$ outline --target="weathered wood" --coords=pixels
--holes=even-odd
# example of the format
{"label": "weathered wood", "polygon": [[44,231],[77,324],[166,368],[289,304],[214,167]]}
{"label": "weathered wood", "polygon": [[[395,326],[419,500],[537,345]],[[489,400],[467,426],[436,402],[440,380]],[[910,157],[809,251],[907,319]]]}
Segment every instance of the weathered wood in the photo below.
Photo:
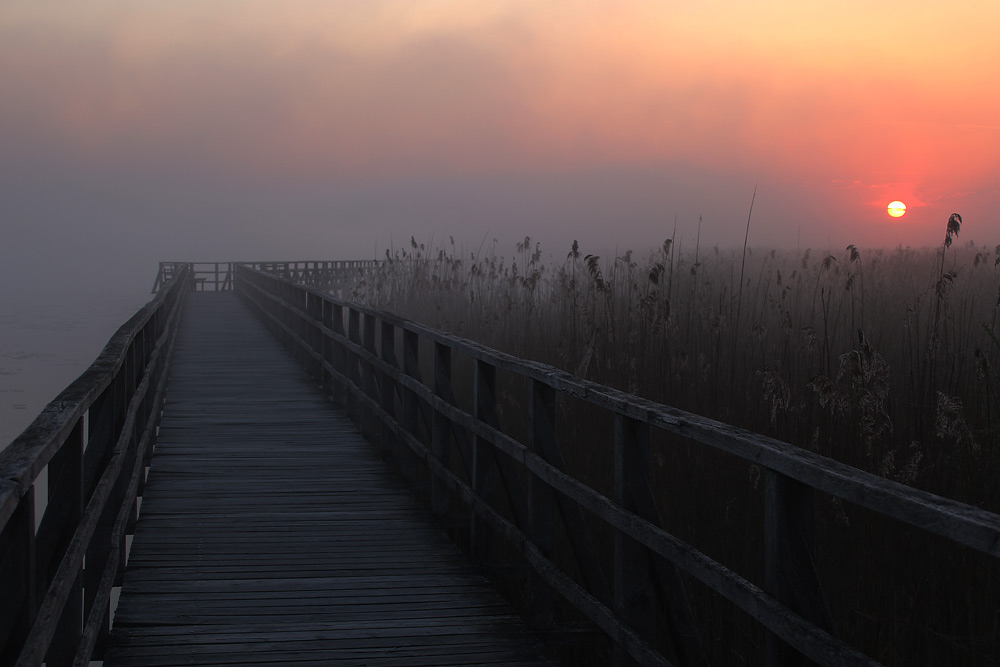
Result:
{"label": "weathered wood", "polygon": [[[16,573],[1,567],[4,587],[20,576],[23,584],[13,583],[12,595],[5,600],[17,618],[20,635],[5,634],[0,652],[18,664],[39,664],[47,655],[49,664],[68,664],[81,638],[81,588],[86,583],[81,574],[84,551],[90,548],[100,514],[108,500],[121,505],[123,485],[113,479],[118,464],[112,447],[116,441],[133,453],[139,437],[131,430],[135,414],[151,405],[144,394],[157,362],[156,348],[168,337],[184,292],[183,270],[174,285],[160,294],[116,332],[94,364],[51,403],[27,430],[0,454],[0,477],[14,484],[0,484],[0,516],[4,534],[10,536],[21,520],[4,513],[25,483],[33,480],[47,464],[50,478],[48,503],[40,518],[36,537],[34,517],[19,544],[5,545],[4,551],[14,558],[29,555],[31,572]],[[89,412],[90,426],[84,434],[83,418]],[[158,317],[162,310],[171,312],[170,318]],[[25,595],[17,594],[18,586],[24,586]],[[92,600],[92,591],[83,590]]]}
{"label": "weathered wood", "polygon": [[[592,594],[606,604],[611,604],[612,596],[583,514],[578,504],[556,493],[554,499],[567,528],[568,537],[573,549],[573,553]],[[555,435],[555,391],[546,383],[532,380],[529,416],[531,422],[531,434],[529,448],[557,470],[565,472],[567,468]]]}
{"label": "weathered wood", "polygon": [[335,386],[332,374],[325,367],[334,364],[334,339],[323,334],[323,329],[333,330],[333,321],[334,305],[325,300],[319,302],[321,326],[318,331],[320,338],[320,355],[322,359],[319,370],[321,375],[321,388],[336,401],[341,393]]}
{"label": "weathered wood", "polygon": [[[765,590],[790,609],[834,635],[834,624],[816,573],[814,551],[814,539],[815,529],[813,489],[774,471],[765,471],[765,518],[764,539],[765,547],[764,576]],[[765,647],[765,663],[768,667],[787,666],[791,667],[810,664],[772,633],[767,633]]]}
{"label": "weathered wood", "polygon": [[[381,323],[380,328],[380,356],[384,363],[398,371],[399,367],[395,353],[395,329],[391,324]],[[379,369],[380,404],[382,409],[386,414],[395,417],[396,386],[389,373]],[[379,438],[379,444],[384,455],[388,455],[398,450],[390,429],[382,422]]]}
{"label": "weathered wood", "polygon": [[0,660],[5,664],[12,664],[30,631],[37,605],[36,581],[34,488],[30,487],[0,533],[0,588],[4,602],[0,607]]}
{"label": "weathered wood", "polygon": [[[433,414],[432,441],[431,455],[445,468],[449,468],[449,463],[451,427],[445,415],[436,410]],[[451,349],[445,345],[435,344],[434,349],[434,394],[445,401],[444,396],[450,393],[451,387]],[[450,501],[447,491],[440,479],[436,478],[431,481],[431,503],[432,511],[441,516],[448,514]]]}
{"label": "weathered wood", "polygon": [[47,665],[53,666],[74,664],[76,653],[82,637],[83,615],[83,594],[82,573],[79,573],[71,587],[61,616],[54,632],[53,640],[48,649],[45,660]]}
{"label": "weathered wood", "polygon": [[[377,359],[376,340],[376,318],[371,314],[365,313],[363,317],[363,336],[362,345],[367,354],[367,358],[361,358],[360,363],[362,375],[362,384],[367,395],[374,400],[380,400],[379,377],[376,370],[378,364],[368,360]],[[378,439],[380,427],[373,418],[370,423],[363,426],[363,433],[373,439]]]}
{"label": "weathered wood", "polygon": [[88,648],[82,656],[77,650],[77,661],[87,661],[93,656],[102,656],[110,626],[109,596],[124,550],[124,534],[141,470],[136,464],[142,459],[137,450],[140,445],[134,438],[140,414],[139,410],[154,374],[148,372],[129,403],[122,429],[108,462],[83,511],[78,525],[54,573],[18,661],[18,665],[31,665],[39,663],[48,650],[68,601],[72,598],[75,605],[76,587],[85,553],[87,566],[82,572],[84,629],[79,641]]}
{"label": "weathered wood", "polygon": [[[691,547],[615,505],[585,485],[557,469],[519,443],[482,425],[438,397],[423,392],[426,388],[411,384],[414,390],[437,411],[487,439],[499,449],[527,467],[538,479],[539,484],[545,483],[595,514],[718,592],[806,654],[826,665],[873,665],[877,664],[809,623],[770,598],[761,598],[763,591]],[[419,442],[409,438],[407,442],[418,455],[421,451],[428,457],[423,459],[437,477],[448,482],[452,492],[463,492],[464,501],[492,520],[495,528],[505,526],[508,539],[520,541],[519,532],[478,502],[468,489],[446,468],[436,463]],[[581,590],[558,590],[567,599],[589,599]],[[626,625],[620,624],[611,636],[631,636]],[[605,618],[606,611],[591,611],[580,608],[593,619]],[[370,400],[355,387],[359,401]],[[369,408],[377,413],[377,404],[371,402]]]}
{"label": "weathered wood", "polygon": [[323,383],[324,370],[322,362],[324,351],[324,337],[322,331],[324,325],[323,308],[324,300],[312,293],[307,293],[307,310],[309,314],[309,320],[307,324],[309,332],[309,344],[313,352],[319,359],[313,363],[310,373],[322,387]]}
{"label": "weathered wood", "polygon": [[[0,565],[1,587],[13,587],[2,606],[16,620],[17,632],[12,634],[0,614],[0,651],[6,664],[35,665],[47,659],[49,664],[67,664],[78,659],[83,640],[81,626],[85,612],[101,613],[93,605],[99,583],[87,577],[90,569],[102,568],[100,554],[83,570],[84,553],[95,548],[94,539],[103,541],[108,533],[99,529],[121,509],[126,519],[133,505],[125,499],[126,482],[118,477],[122,461],[139,461],[136,416],[148,414],[155,402],[145,395],[164,360],[162,350],[172,336],[187,284],[183,268],[171,284],[116,332],[93,365],[56,398],[24,433],[0,454],[0,525],[5,540],[17,534],[16,543],[4,544],[5,562],[26,558],[21,571]],[[37,534],[34,516],[21,532],[26,506],[19,492],[47,466],[49,475],[48,501],[39,518]],[[123,536],[110,549],[118,551],[124,548]]]}
{"label": "weathered wood", "polygon": [[83,481],[85,497],[92,494],[111,456],[113,444],[116,435],[113,428],[114,414],[114,389],[110,386],[94,400],[88,415],[88,430],[84,452],[84,477]]}
{"label": "weathered wood", "polygon": [[[619,530],[616,534],[616,574],[615,603],[621,614],[640,636],[650,640],[655,633],[649,622],[653,612],[648,606],[656,596],[667,615],[667,632],[678,665],[708,666],[708,660],[679,574],[673,563],[642,548],[630,537]],[[615,500],[620,506],[657,527],[662,527],[663,521],[651,491],[648,475],[650,456],[650,426],[617,413],[615,419]]]}
{"label": "weathered wood", "polygon": [[[397,432],[413,449],[415,453],[427,455],[424,460],[433,473],[445,483],[452,493],[462,498],[491,529],[509,542],[518,546],[537,577],[531,590],[544,590],[538,585],[543,583],[557,592],[593,621],[618,643],[624,645],[632,657],[640,658],[643,665],[662,665],[669,664],[627,626],[615,618],[612,611],[587,593],[583,588],[556,568],[538,549],[528,536],[504,518],[480,498],[453,473],[435,460],[420,443],[399,428]],[[556,476],[548,480],[550,484],[560,476],[571,485],[579,483],[553,468],[531,452],[525,449],[521,461],[536,461],[539,469],[553,470]],[[498,442],[503,440],[502,434],[497,437]]]}
{"label": "weathered wood", "polygon": [[[507,659],[513,664],[549,664],[517,618],[384,466],[353,426],[324,397],[290,358],[231,296],[193,294],[183,326],[160,431],[105,665],[275,662],[280,663],[364,660],[369,664],[488,664]],[[382,412],[381,394],[358,394],[358,409]]]}
{"label": "weathered wood", "polygon": [[[554,554],[554,519],[555,495],[552,488],[541,478],[534,476],[529,479],[530,525],[530,540],[544,559],[551,561]],[[534,380],[531,384],[529,403],[529,448],[538,455],[555,447],[555,397],[550,387]],[[533,623],[536,627],[547,628],[553,624],[554,604],[551,591],[545,581],[537,577],[538,569],[534,569],[528,579],[528,592]]]}
{"label": "weathered wood", "polygon": [[[359,356],[352,348],[361,346],[360,321],[360,312],[351,306],[347,308],[348,321],[347,338],[354,346],[344,346],[347,353],[347,365],[348,371],[347,376],[355,387],[363,390]],[[357,414],[362,432],[365,432],[366,424],[366,415],[363,408],[356,405],[352,398],[353,394],[348,394],[348,401],[347,405],[349,414]]]}
{"label": "weathered wood", "polygon": [[[341,342],[345,336],[343,306],[339,304],[334,304],[327,306],[331,310],[332,330],[334,336],[330,338],[332,342],[332,366],[335,372],[342,377],[348,375],[347,362],[345,351]],[[333,394],[334,400],[346,406],[347,395],[346,388],[342,381],[335,381],[336,390]]]}
{"label": "weathered wood", "polygon": [[[636,634],[649,641],[653,633],[652,593],[647,552],[631,538],[620,531],[616,531],[614,547],[614,609],[616,614],[626,621]],[[645,482],[641,477],[636,478],[635,474],[649,459],[649,432],[634,421],[616,414],[614,448],[614,501],[628,511],[636,511],[632,488]],[[620,644],[615,653],[615,664],[621,666],[635,664]]]}
{"label": "weathered wood", "polygon": [[[500,429],[499,419],[496,409],[496,371],[494,367],[477,360],[474,366],[473,391],[473,407],[475,419],[496,429]],[[479,436],[473,435],[472,469],[471,484],[473,492],[477,497],[489,499],[493,492],[493,472],[495,461],[492,448],[488,442],[482,442]],[[469,553],[474,560],[482,561],[489,552],[489,533],[477,525],[477,512],[470,512]]]}
{"label": "weathered wood", "polygon": [[[349,392],[403,442],[449,490],[500,534],[542,559],[533,570],[539,574],[554,566],[543,535],[536,545],[533,525],[544,525],[544,520],[528,521],[523,533],[494,511],[480,493],[481,463],[484,445],[529,479],[533,488],[550,498],[533,503],[531,514],[540,506],[557,504],[587,587],[553,585],[564,598],[575,600],[604,600],[597,606],[577,606],[622,645],[628,637],[627,654],[644,663],[644,651],[634,648],[638,636],[608,609],[612,598],[600,584],[599,569],[586,563],[596,555],[588,540],[582,511],[620,531],[625,551],[646,552],[651,580],[672,620],[674,650],[689,654],[683,661],[699,664],[696,634],[685,630],[686,605],[671,603],[683,597],[677,570],[683,571],[724,596],[806,657],[826,665],[873,664],[811,620],[708,557],[662,530],[647,484],[624,484],[630,491],[613,502],[566,474],[557,446],[541,452],[531,449],[555,438],[539,438],[532,424],[530,448],[518,443],[476,414],[468,415],[447,398],[387,364],[357,340],[326,329],[322,334],[333,337],[357,360],[379,370],[401,388],[404,407],[424,416],[428,430],[442,432],[431,424],[445,418],[460,452],[464,436],[475,437],[475,461],[466,483],[429,454],[416,426],[404,429],[352,379],[345,377]],[[1000,516],[866,474],[784,443],[606,388],[544,365],[519,359],[360,305],[343,305],[403,331],[404,347],[412,346],[414,358],[420,340],[532,382],[531,411],[546,413],[545,402],[534,399],[547,393],[562,393],[618,417],[684,437],[756,463],[765,470],[921,528],[994,556],[1000,556]],[[290,310],[304,316],[286,290],[310,290],[242,269],[263,309],[280,314]],[[293,332],[290,344],[303,347]]]}
{"label": "weathered wood", "polygon": [[[413,439],[419,439],[419,408],[417,395],[412,387],[400,382],[401,377],[397,375],[396,380],[401,391],[402,411],[402,425]],[[420,380],[419,357],[419,339],[415,333],[407,330],[403,330],[403,374],[415,384],[423,386]],[[402,476],[410,482],[414,482],[416,477],[416,459],[412,458],[413,449],[407,448],[403,452],[400,458],[399,465]]]}
{"label": "weathered wood", "polygon": [[[774,470],[822,491],[991,555],[1000,558],[1000,521],[995,514],[870,474],[783,442],[578,378],[569,373],[544,364],[524,360],[492,349],[478,343],[411,322],[399,316],[355,305],[361,312],[370,312],[386,321],[410,331],[429,341],[443,342],[459,353],[483,360],[502,370],[545,382],[555,389],[612,412],[623,414],[667,431],[687,437]],[[329,294],[324,297],[336,302]]]}
{"label": "weathered wood", "polygon": [[39,582],[39,590],[47,589],[52,574],[65,551],[80,518],[84,496],[82,474],[82,456],[84,444],[83,419],[80,419],[67,440],[52,458],[48,466],[48,494],[46,507],[36,534]]}
{"label": "weathered wood", "polygon": [[[678,565],[749,612],[785,638],[796,638],[798,646],[808,654],[824,656],[826,664],[853,664],[864,657],[834,640],[827,634],[810,626],[799,617],[789,616],[784,608],[761,604],[757,598],[761,591],[740,577],[688,546],[652,527],[652,533],[645,533],[629,520],[637,517],[612,504],[600,495],[547,462],[524,446],[476,421],[421,385],[400,376],[400,381],[410,388],[436,412],[447,416],[449,420],[485,437],[505,453],[526,466],[538,479],[538,484],[547,484],[611,524]],[[407,441],[413,450],[420,455],[436,477],[447,482],[453,492],[460,492],[465,502],[492,517],[498,527],[506,523],[481,506],[470,490],[415,441]],[[377,404],[366,396],[357,384],[352,383],[355,398],[375,413],[380,412]],[[558,590],[566,598],[580,599],[581,591]],[[348,344],[354,354],[362,356],[368,353],[355,344]],[[612,636],[628,636],[627,626],[620,626]],[[593,618],[603,618],[603,613],[583,610]],[[515,532],[506,531],[510,539],[519,540]],[[836,662],[846,656],[847,662]],[[544,590],[540,585],[532,590]],[[669,546],[677,547],[672,553]]]}
{"label": "weathered wood", "polygon": [[[82,515],[84,499],[83,478],[83,454],[85,439],[83,419],[80,420],[58,454],[49,462],[48,503],[38,534],[39,538],[51,530],[53,544],[49,548],[51,555],[46,561],[47,576],[43,580],[46,589],[70,543],[74,530]],[[78,573],[73,583],[46,656],[46,662],[50,665],[62,665],[71,664],[82,633],[83,615],[83,590],[82,575]],[[46,522],[51,524],[50,528],[45,527]]]}

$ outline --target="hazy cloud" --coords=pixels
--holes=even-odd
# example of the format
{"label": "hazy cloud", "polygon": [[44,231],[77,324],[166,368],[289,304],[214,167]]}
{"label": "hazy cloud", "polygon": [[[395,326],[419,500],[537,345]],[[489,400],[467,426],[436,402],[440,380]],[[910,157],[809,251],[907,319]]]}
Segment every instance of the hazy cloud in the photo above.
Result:
{"label": "hazy cloud", "polygon": [[[693,239],[701,215],[704,242],[736,245],[741,241],[751,192],[759,184],[751,238],[754,243],[894,244],[935,242],[943,205],[962,207],[968,230],[983,229],[1000,202],[992,186],[1000,169],[1000,93],[982,83],[1000,72],[986,12],[937,4],[899,17],[892,7],[781,4],[670,7],[656,3],[594,4],[571,12],[555,4],[411,2],[179,2],[135,4],[103,0],[89,4],[6,2],[0,10],[0,194],[4,232],[1,265],[25,268],[42,257],[148,266],[159,258],[361,257],[400,239],[451,235],[475,244],[487,233],[509,245],[528,234],[556,252],[576,238],[592,247],[659,245],[677,215],[682,233]],[[911,204],[905,227],[889,222],[870,189],[843,187],[854,182],[893,185],[878,191]],[[959,41],[938,38],[945,29],[963,33]]]}

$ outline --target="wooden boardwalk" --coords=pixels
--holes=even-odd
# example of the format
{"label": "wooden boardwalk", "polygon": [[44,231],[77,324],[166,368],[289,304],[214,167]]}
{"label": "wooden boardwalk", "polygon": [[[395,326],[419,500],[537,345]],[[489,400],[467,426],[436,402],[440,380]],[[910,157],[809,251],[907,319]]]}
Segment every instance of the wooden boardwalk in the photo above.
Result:
{"label": "wooden boardwalk", "polygon": [[104,665],[257,664],[412,665],[549,665],[538,643],[484,578],[462,555],[375,454],[346,416],[338,411],[232,292],[191,293],[177,346],[163,419]]}

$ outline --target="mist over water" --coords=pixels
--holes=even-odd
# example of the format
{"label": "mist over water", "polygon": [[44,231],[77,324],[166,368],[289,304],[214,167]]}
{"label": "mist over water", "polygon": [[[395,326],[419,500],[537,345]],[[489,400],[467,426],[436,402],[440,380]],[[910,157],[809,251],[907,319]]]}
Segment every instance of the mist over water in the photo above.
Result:
{"label": "mist over water", "polygon": [[[897,2],[862,8],[791,3],[731,4],[724,13],[698,4],[596,3],[570,10],[545,3],[258,2],[250,12],[236,2],[50,3],[8,0],[0,5],[0,413],[0,443],[16,435],[39,409],[91,362],[111,334],[147,298],[158,261],[261,261],[377,258],[415,242],[454,251],[465,261],[483,248],[509,261],[527,236],[546,262],[561,261],[577,239],[582,253],[609,259],[630,249],[640,258],[672,236],[679,250],[742,247],[751,195],[756,187],[750,246],[825,249],[938,245],[948,214],[959,210],[967,220],[962,239],[995,244],[1000,95],[980,82],[996,80],[995,6],[932,2],[917,13]],[[907,216],[890,221],[884,206],[896,198],[908,203]],[[940,34],[962,35],[960,48]]]}
{"label": "mist over water", "polygon": [[0,293],[0,423],[0,448],[5,447],[30,424],[46,404],[89,367],[117,329],[149,299],[148,288],[155,273],[151,271],[149,285],[110,285],[101,293],[79,288],[70,281],[59,291],[43,291],[29,295],[25,293]]}

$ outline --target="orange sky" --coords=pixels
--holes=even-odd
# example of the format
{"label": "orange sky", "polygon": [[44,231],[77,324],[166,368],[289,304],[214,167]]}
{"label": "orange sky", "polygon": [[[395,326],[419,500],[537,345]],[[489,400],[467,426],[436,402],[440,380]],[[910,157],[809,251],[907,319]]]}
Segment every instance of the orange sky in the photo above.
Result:
{"label": "orange sky", "polygon": [[[595,243],[656,247],[677,214],[690,237],[701,214],[704,240],[738,246],[755,182],[759,186],[751,240],[761,244],[936,245],[952,210],[966,217],[963,238],[995,245],[1000,237],[1000,49],[994,31],[1000,23],[1000,2],[887,2],[547,2],[308,1],[34,2],[7,0],[0,10],[0,195],[15,200],[7,225],[29,218],[55,230],[67,210],[96,233],[147,239],[175,252],[315,255],[315,248],[337,241],[346,252],[368,256],[379,238],[459,234],[476,244],[485,231],[514,240],[527,233],[556,245],[577,236]],[[166,237],[153,222],[166,197],[181,234]],[[894,198],[907,202],[909,213],[892,222],[883,207]],[[202,245],[184,246],[176,239],[196,229]],[[119,205],[115,187],[128,181],[128,201]],[[282,218],[292,233],[271,228],[266,219]],[[104,216],[101,224],[87,218],[88,207]]]}

